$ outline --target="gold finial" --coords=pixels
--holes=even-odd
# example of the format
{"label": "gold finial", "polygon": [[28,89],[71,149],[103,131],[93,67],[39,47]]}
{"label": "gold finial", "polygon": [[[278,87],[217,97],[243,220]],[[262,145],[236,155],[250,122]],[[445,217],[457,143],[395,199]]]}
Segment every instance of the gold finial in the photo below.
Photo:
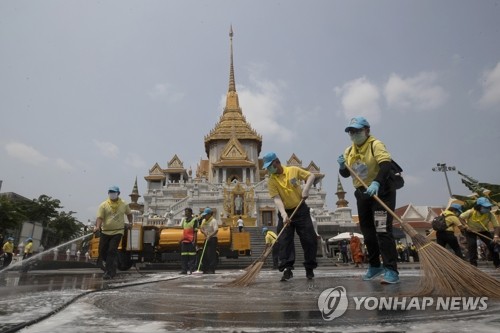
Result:
{"label": "gold finial", "polygon": [[229,32],[230,40],[230,73],[229,84],[229,88],[228,92],[236,92],[235,83],[234,73],[233,56],[233,48],[232,39],[234,34],[233,33],[232,24],[230,27],[230,34]]}

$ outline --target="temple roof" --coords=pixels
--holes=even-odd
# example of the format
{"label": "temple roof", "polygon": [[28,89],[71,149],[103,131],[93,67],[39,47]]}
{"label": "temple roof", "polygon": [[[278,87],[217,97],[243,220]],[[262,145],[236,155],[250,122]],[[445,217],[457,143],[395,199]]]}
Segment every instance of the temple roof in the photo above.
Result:
{"label": "temple roof", "polygon": [[262,144],[262,136],[257,133],[246,120],[239,105],[238,95],[236,89],[234,74],[233,55],[233,49],[232,42],[233,32],[231,27],[229,36],[231,44],[230,65],[229,87],[226,98],[226,105],[218,122],[208,135],[206,135],[204,139],[207,156],[209,155],[209,149],[211,141],[222,140],[229,140],[234,136],[240,140],[255,140],[258,144],[258,153],[260,153]]}

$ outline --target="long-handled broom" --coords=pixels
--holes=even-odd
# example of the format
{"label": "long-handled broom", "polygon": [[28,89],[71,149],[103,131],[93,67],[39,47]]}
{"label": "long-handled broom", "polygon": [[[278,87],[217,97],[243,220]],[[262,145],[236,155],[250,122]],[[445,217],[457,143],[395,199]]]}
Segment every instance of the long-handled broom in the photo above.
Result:
{"label": "long-handled broom", "polygon": [[[419,290],[414,293],[417,296],[433,295],[446,296],[471,296],[495,298],[500,299],[500,282],[491,276],[466,262],[443,247],[426,239],[426,237],[420,234],[410,225],[402,220],[376,195],[372,197],[389,213],[400,223],[405,233],[409,235],[417,248],[419,255],[420,264],[422,271],[420,282]],[[356,178],[364,187],[368,187],[364,181],[354,172],[350,166],[346,165],[352,176]]]}
{"label": "long-handled broom", "polygon": [[[247,286],[254,281],[262,268],[268,256],[271,254],[273,246],[277,244],[279,239],[286,227],[288,227],[287,223],[278,234],[275,242],[272,246],[268,246],[261,255],[261,256],[245,269],[246,272],[231,282],[225,285],[231,287],[236,287]],[[303,203],[305,199],[302,199],[292,213],[289,218],[291,224],[291,221],[298,209]]]}
{"label": "long-handled broom", "polygon": [[202,270],[201,272],[200,270],[205,251],[209,238],[208,236],[205,240],[205,242],[203,248],[202,253],[200,257],[198,267],[196,271],[194,272],[192,272],[192,274],[197,275],[203,274]]}

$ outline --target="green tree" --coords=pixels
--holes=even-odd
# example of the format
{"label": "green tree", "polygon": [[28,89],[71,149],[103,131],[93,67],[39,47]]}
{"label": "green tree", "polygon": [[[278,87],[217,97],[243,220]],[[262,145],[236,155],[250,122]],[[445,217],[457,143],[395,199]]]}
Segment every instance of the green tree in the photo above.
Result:
{"label": "green tree", "polygon": [[5,196],[0,196],[0,233],[4,233],[7,229],[19,229],[22,222],[26,218],[19,206],[19,204],[14,201],[12,201],[9,197]]}
{"label": "green tree", "polygon": [[49,246],[54,246],[68,241],[76,237],[83,235],[83,231],[84,225],[80,222],[72,215],[76,212],[70,211],[69,213],[63,212],[58,213],[58,216],[50,220],[48,226],[48,230],[50,230],[51,235],[50,242],[55,244],[46,244]]}
{"label": "green tree", "polygon": [[56,199],[52,199],[50,196],[44,195],[40,195],[38,199],[33,199],[31,202],[21,203],[23,212],[26,217],[30,220],[42,223],[43,227],[47,227],[50,221],[55,218],[59,216],[58,210],[63,208],[61,205],[60,200]]}

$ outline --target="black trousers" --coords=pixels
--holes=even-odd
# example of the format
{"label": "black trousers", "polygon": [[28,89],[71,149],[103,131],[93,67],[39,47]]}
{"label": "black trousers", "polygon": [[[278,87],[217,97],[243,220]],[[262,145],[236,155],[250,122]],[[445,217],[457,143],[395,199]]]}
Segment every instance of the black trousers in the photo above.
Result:
{"label": "black trousers", "polygon": [[121,234],[113,235],[107,235],[101,232],[99,243],[99,255],[100,259],[106,263],[105,267],[105,271],[109,276],[114,277],[116,274],[117,265],[118,247],[121,240],[122,236]]}
{"label": "black trousers", "polygon": [[205,252],[202,259],[202,268],[203,272],[215,272],[215,271],[217,264],[217,254],[218,238],[216,237],[210,237],[207,242]]}
{"label": "black trousers", "polygon": [[[468,245],[469,261],[472,265],[477,266],[478,255],[477,248],[477,238],[479,237],[486,245],[491,255],[492,255],[493,263],[496,268],[500,267],[499,253],[494,251],[495,246],[494,242],[490,240],[480,236],[474,233],[465,231],[465,235],[467,240]],[[493,236],[490,232],[486,231],[482,231],[478,233],[490,238],[493,238]]]}
{"label": "black trousers", "polygon": [[5,267],[9,266],[12,261],[13,255],[12,253],[4,253],[3,256],[4,256],[3,267]]}
{"label": "black trousers", "polygon": [[[279,270],[282,271],[287,267],[294,268],[295,256],[294,235],[296,231],[299,237],[304,253],[304,260],[303,264],[306,269],[313,269],[317,267],[316,255],[317,253],[317,238],[310,214],[310,209],[304,202],[298,209],[291,222],[284,230],[279,239]],[[283,217],[278,212],[278,224],[277,228],[278,234],[283,228]],[[286,210],[288,216],[290,216],[295,209]]]}
{"label": "black trousers", "polygon": [[447,245],[451,246],[450,247],[458,257],[463,258],[461,249],[457,239],[453,231],[437,231],[436,234],[436,240],[438,244],[444,247]]}
{"label": "black trousers", "polygon": [[[371,266],[378,267],[381,265],[380,256],[382,256],[383,266],[397,272],[397,262],[398,254],[393,235],[393,217],[379,204],[377,200],[364,194],[365,188],[355,190],[355,196],[357,200],[357,206],[359,217],[360,228],[363,235],[368,254],[368,261]],[[389,208],[394,211],[396,203],[396,190],[378,194],[379,199]],[[380,216],[385,216],[385,228],[377,230],[375,223],[375,215]]]}

